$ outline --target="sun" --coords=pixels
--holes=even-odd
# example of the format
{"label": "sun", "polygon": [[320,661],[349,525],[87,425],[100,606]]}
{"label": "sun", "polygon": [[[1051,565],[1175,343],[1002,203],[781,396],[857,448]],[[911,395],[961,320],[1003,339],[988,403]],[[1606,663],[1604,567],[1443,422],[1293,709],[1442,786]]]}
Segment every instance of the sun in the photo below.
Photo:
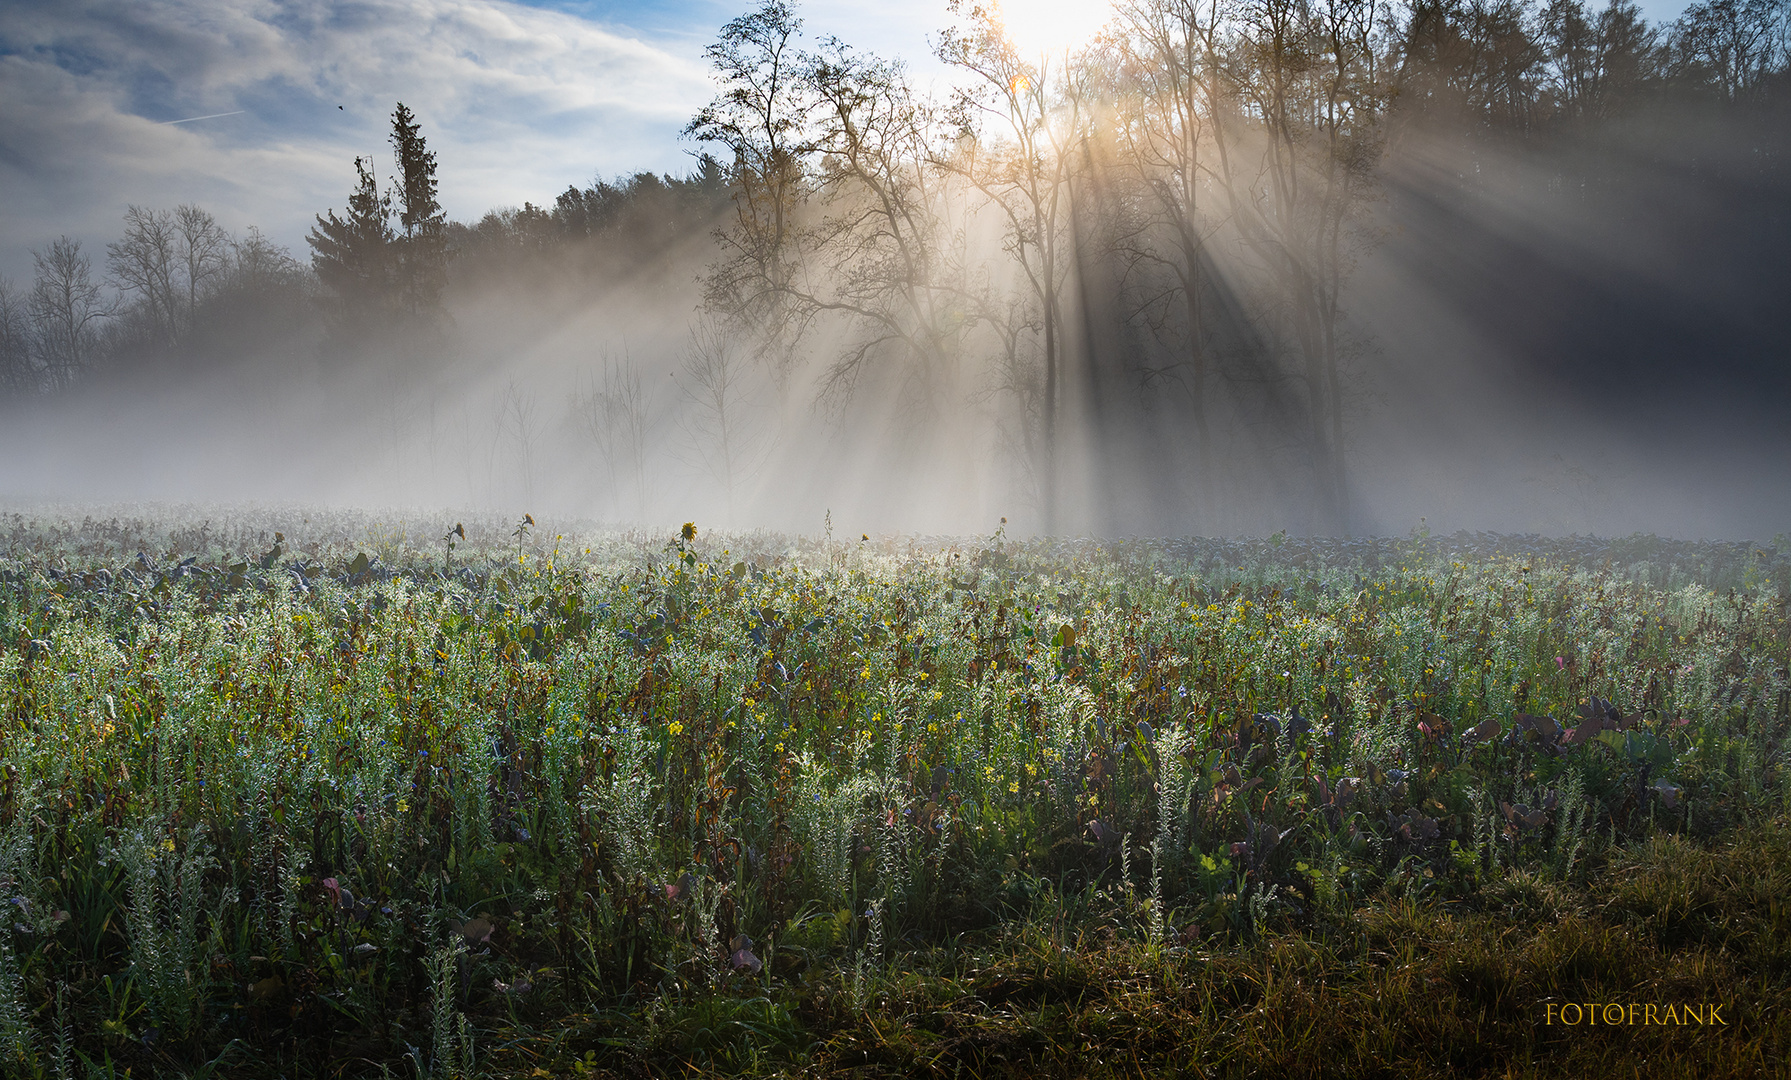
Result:
{"label": "sun", "polygon": [[1112,14],[1112,0],[998,0],[998,17],[1008,38],[1022,54],[1031,57],[1060,54],[1077,49],[1092,40]]}

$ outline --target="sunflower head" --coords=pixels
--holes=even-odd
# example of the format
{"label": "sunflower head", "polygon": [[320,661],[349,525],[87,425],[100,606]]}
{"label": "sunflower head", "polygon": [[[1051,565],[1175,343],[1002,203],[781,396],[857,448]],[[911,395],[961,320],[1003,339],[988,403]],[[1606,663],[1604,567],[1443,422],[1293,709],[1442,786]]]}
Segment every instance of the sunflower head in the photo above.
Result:
{"label": "sunflower head", "polygon": [[693,522],[685,522],[682,528],[681,535],[686,542],[694,541],[697,531]]}

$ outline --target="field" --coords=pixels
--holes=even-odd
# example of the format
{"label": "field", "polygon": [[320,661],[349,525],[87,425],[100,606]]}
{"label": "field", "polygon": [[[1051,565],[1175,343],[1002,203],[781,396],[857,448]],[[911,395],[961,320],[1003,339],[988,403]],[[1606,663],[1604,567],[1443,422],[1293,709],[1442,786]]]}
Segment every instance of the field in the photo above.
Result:
{"label": "field", "polygon": [[8,1075],[521,1077],[638,1075],[1073,1076],[1763,1075],[1791,1056],[1791,744],[1791,546],[1490,536],[1093,542],[940,539],[610,534],[526,521],[413,518],[400,527],[353,514],[254,509],[89,517],[0,515],[0,878],[13,928],[0,935],[0,1055]]}

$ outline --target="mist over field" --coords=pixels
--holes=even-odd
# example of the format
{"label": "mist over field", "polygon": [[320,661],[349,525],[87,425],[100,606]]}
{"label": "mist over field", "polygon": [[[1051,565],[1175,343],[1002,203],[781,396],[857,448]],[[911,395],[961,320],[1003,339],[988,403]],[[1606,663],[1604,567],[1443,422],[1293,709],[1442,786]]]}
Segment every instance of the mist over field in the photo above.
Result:
{"label": "mist over field", "polygon": [[[528,203],[454,221],[442,207],[462,178],[501,166],[507,148],[443,142],[426,105],[403,91],[387,145],[349,162],[302,251],[217,224],[199,191],[178,206],[134,205],[105,239],[49,239],[30,248],[31,279],[0,281],[0,497],[15,503],[206,500],[435,507],[814,533],[828,516],[843,533],[991,533],[1129,535],[1400,535],[1414,529],[1767,538],[1791,530],[1791,328],[1781,311],[1791,291],[1791,100],[1785,3],[1708,3],[1657,26],[1628,5],[1136,2],[1120,5],[1104,36],[1051,56],[1016,48],[996,12],[948,12],[929,62],[950,78],[916,90],[896,58],[830,40],[797,9],[770,2],[715,30],[707,71],[713,100],[684,122],[689,170],[567,177]],[[31,236],[74,227],[45,219]]]}

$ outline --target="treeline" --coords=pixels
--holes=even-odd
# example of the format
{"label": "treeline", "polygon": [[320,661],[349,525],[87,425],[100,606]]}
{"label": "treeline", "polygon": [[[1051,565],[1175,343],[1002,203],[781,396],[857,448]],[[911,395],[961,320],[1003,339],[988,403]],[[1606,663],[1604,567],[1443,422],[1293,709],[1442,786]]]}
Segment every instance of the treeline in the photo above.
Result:
{"label": "treeline", "polygon": [[[1414,0],[1402,9],[1366,0],[1124,0],[1102,38],[1079,52],[1034,57],[1017,50],[990,8],[953,4],[959,22],[937,40],[938,57],[965,77],[949,101],[918,97],[899,66],[831,39],[805,50],[792,6],[775,0],[726,26],[708,53],[723,89],[686,132],[734,160],[736,215],[707,281],[709,305],[757,340],[761,356],[789,365],[821,324],[833,330],[815,387],[822,398],[847,398],[869,379],[927,416],[952,394],[991,399],[1045,529],[1059,531],[1063,503],[1098,501],[1144,477],[1161,488],[1135,495],[1212,509],[1275,477],[1300,489],[1308,529],[1348,532],[1355,522],[1348,469],[1353,359],[1373,349],[1369,329],[1349,321],[1351,275],[1379,237],[1374,212],[1392,156],[1446,160],[1463,192],[1495,185],[1490,158],[1584,140],[1590,132],[1691,108],[1766,119],[1741,137],[1761,140],[1787,90],[1787,7],[1783,0],[1696,4],[1669,27],[1650,27],[1628,0],[1593,11],[1578,0]],[[1783,179],[1782,147],[1755,145],[1767,169]],[[1607,178],[1556,174],[1564,188]]]}
{"label": "treeline", "polygon": [[34,253],[35,276],[28,290],[0,276],[0,386],[9,396],[24,397],[71,390],[85,379],[116,370],[116,365],[150,364],[178,356],[209,357],[241,347],[251,334],[290,332],[313,315],[314,283],[309,271],[252,227],[244,237],[233,236],[202,208],[185,204],[170,211],[129,207],[123,237],[108,245],[100,269],[78,241],[64,236]]}
{"label": "treeline", "polygon": [[[1654,27],[1626,0],[1595,9],[1578,0],[1408,0],[1123,0],[1100,39],[1055,57],[1022,54],[990,9],[960,2],[936,49],[960,87],[942,100],[916,92],[901,65],[832,39],[808,42],[792,3],[773,0],[725,25],[707,53],[719,91],[683,132],[703,153],[688,177],[643,174],[566,190],[549,205],[494,210],[470,225],[445,220],[420,122],[401,104],[391,118],[395,167],[385,186],[365,159],[345,212],[318,216],[307,267],[257,234],[231,238],[202,209],[130,210],[101,267],[66,237],[40,251],[29,290],[0,281],[0,377],[15,396],[64,391],[88,378],[226,363],[277,338],[316,355],[369,356],[377,343],[453,341],[457,303],[497,286],[552,285],[573,295],[636,279],[650,263],[701,273],[702,307],[679,365],[687,451],[729,494],[767,459],[767,416],[802,398],[838,418],[874,398],[900,415],[910,451],[973,415],[1042,528],[1066,528],[1063,506],[1118,495],[1117,475],[1148,477],[1142,499],[1177,500],[1211,523],[1242,486],[1273,483],[1305,507],[1308,529],[1346,532],[1358,523],[1349,463],[1374,328],[1352,315],[1354,276],[1384,235],[1388,177],[1403,163],[1432,162],[1460,200],[1495,198],[1499,160],[1539,155],[1559,188],[1606,193],[1666,158],[1691,121],[1715,117],[1749,143],[1763,206],[1781,191],[1791,32],[1787,0],[1712,0]],[[604,458],[611,492],[646,489],[641,372],[611,355],[579,392],[565,394],[567,420]],[[1569,149],[1660,137],[1646,160],[1594,161]],[[512,387],[513,423],[524,431],[523,396]],[[742,391],[765,384],[778,401]]]}
{"label": "treeline", "polygon": [[706,156],[688,178],[643,173],[566,190],[550,211],[531,205],[493,210],[473,224],[447,221],[437,198],[436,163],[414,114],[400,102],[392,116],[393,168],[383,185],[376,161],[356,158],[357,184],[341,214],[332,209],[316,216],[305,263],[252,227],[239,238],[201,207],[186,204],[172,209],[127,208],[121,237],[97,257],[67,235],[34,252],[35,276],[27,289],[0,275],[0,396],[18,399],[65,393],[82,384],[205,372],[266,351],[276,341],[327,357],[416,335],[437,337],[450,326],[451,284],[473,288],[537,263],[544,254],[577,248],[589,256],[576,264],[593,273],[698,234],[706,239],[728,202],[731,181],[717,163]]}

